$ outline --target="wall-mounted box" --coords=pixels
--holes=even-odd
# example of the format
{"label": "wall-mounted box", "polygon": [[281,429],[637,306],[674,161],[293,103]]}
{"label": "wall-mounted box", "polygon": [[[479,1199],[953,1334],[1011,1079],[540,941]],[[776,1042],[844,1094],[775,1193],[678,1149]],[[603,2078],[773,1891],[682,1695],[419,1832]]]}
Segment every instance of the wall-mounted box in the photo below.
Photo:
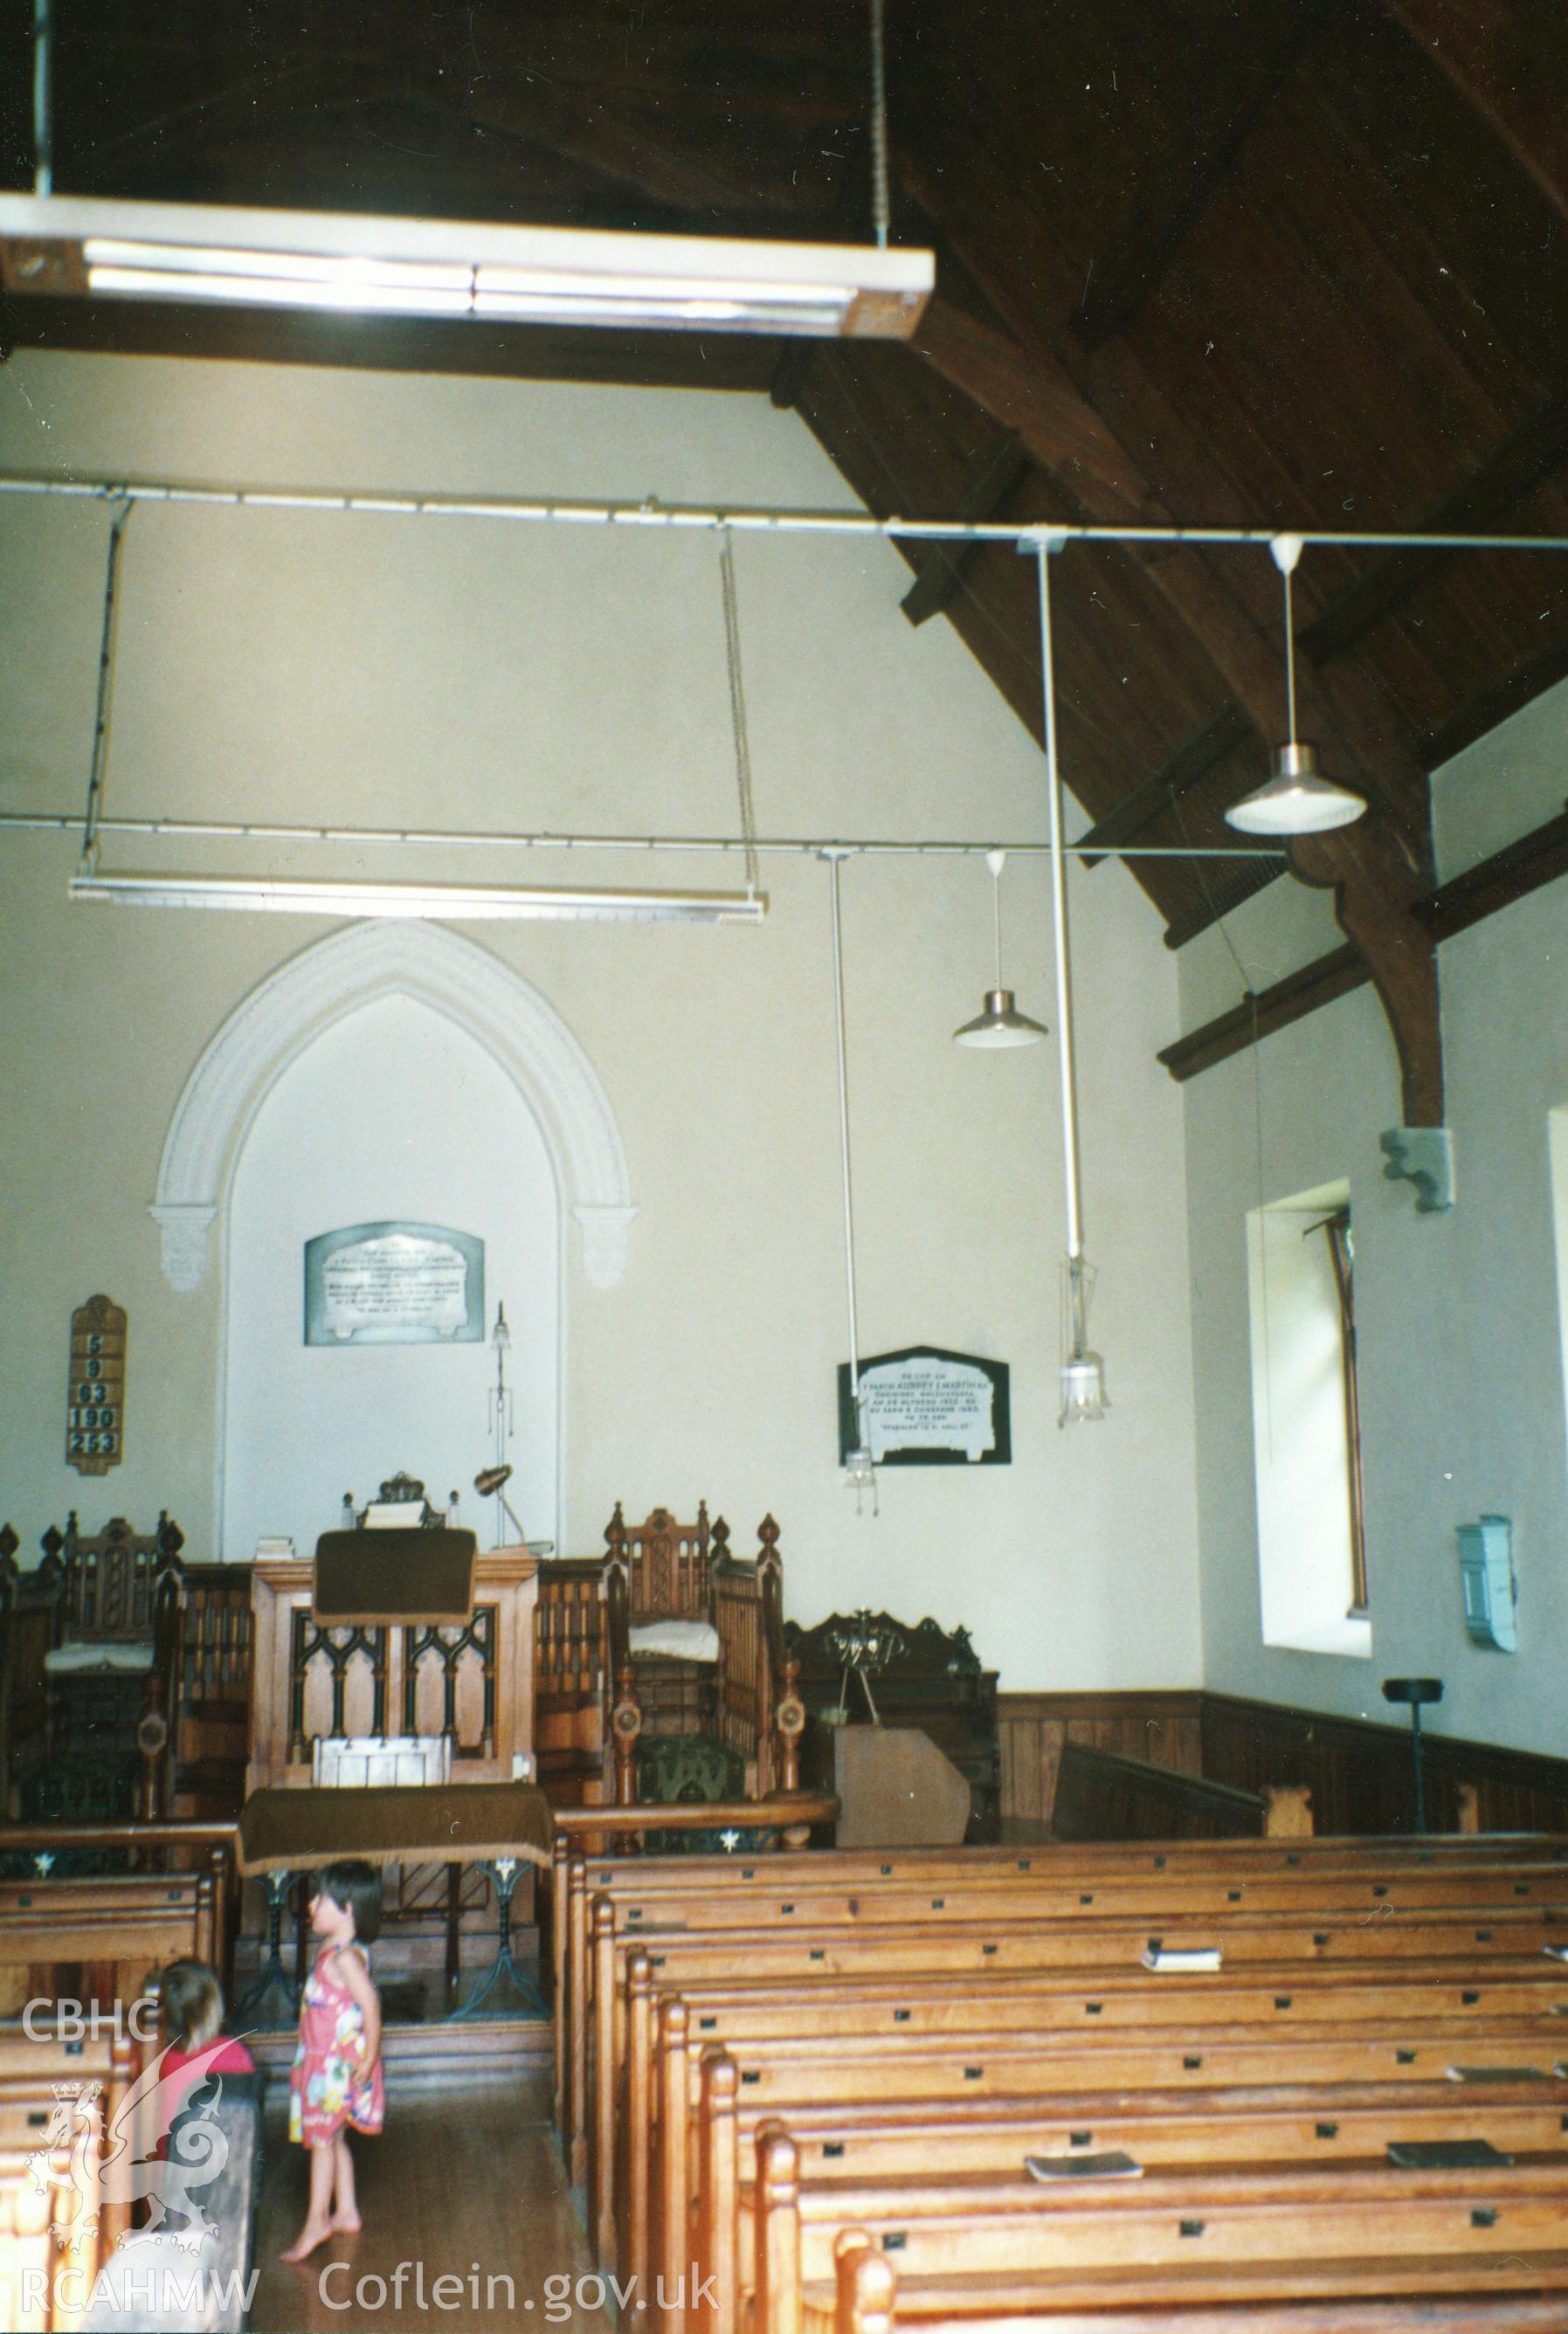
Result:
{"label": "wall-mounted box", "polygon": [[1517,1650],[1516,1586],[1513,1570],[1511,1519],[1486,1514],[1475,1523],[1457,1527],[1466,1624],[1472,1641],[1512,1653]]}

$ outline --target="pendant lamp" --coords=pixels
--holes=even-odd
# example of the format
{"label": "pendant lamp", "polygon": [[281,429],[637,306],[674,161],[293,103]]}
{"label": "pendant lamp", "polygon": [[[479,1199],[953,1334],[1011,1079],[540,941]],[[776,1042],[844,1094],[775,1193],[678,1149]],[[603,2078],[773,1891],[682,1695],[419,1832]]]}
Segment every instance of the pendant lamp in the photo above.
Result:
{"label": "pendant lamp", "polygon": [[1302,538],[1290,534],[1274,537],[1270,550],[1284,580],[1285,650],[1289,727],[1288,740],[1274,751],[1269,780],[1225,812],[1226,821],[1242,832],[1264,835],[1294,835],[1326,832],[1352,823],[1367,810],[1366,799],[1319,772],[1315,747],[1297,739],[1292,578],[1303,549]]}
{"label": "pendant lamp", "polygon": [[1076,1080],[1063,854],[1063,795],[1058,747],[1049,567],[1062,538],[1045,538],[1038,544],[1043,693],[1053,916],[1053,948],[1062,1115],[1066,1232],[1063,1353],[1059,1426],[1102,1419],[1110,1404],[1105,1394],[1102,1357],[1088,1345],[1087,1309],[1093,1275],[1083,1256],[1077,1122]]}
{"label": "pendant lamp", "polygon": [[993,878],[996,955],[996,987],[985,992],[982,1013],[953,1032],[955,1042],[967,1046],[994,1050],[1036,1044],[1046,1033],[1044,1027],[1016,1009],[1014,992],[1002,985],[1001,964],[1000,877],[1005,862],[1005,853],[998,850],[986,853],[986,864]]}
{"label": "pendant lamp", "polygon": [[857,1307],[840,906],[840,867],[847,853],[842,845],[828,845],[820,853],[829,870],[842,1199],[844,1221],[845,1293],[849,1345],[849,1378],[855,1444],[843,1455],[844,1480],[855,1492],[857,1516],[862,1512],[864,1500],[869,1496],[873,1517],[878,1511],[876,1478],[860,1379]]}

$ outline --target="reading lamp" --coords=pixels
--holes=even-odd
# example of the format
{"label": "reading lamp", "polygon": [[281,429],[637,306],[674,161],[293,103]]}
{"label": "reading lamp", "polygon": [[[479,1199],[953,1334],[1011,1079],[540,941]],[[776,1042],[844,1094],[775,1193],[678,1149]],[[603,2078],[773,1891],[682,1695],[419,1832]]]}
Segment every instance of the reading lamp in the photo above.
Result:
{"label": "reading lamp", "polygon": [[[511,1480],[514,1471],[510,1462],[502,1462],[481,1470],[474,1479],[474,1490],[482,1497],[496,1496],[505,1515],[515,1532],[519,1544],[527,1545],[524,1529],[505,1494],[505,1486]],[[538,1553],[545,1544],[539,1544],[534,1552]]]}

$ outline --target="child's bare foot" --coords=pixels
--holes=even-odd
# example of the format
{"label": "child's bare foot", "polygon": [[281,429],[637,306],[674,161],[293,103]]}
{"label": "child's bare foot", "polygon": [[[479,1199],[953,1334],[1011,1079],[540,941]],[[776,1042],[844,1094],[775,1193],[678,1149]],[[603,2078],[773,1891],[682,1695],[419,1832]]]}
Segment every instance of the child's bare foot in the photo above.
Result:
{"label": "child's bare foot", "polygon": [[333,2215],[330,2227],[335,2232],[344,2233],[359,2233],[362,2229],[362,2221],[358,2215],[340,2213]]}
{"label": "child's bare foot", "polygon": [[331,2237],[333,2225],[328,2222],[316,2223],[307,2220],[295,2243],[280,2255],[281,2260],[289,2263],[301,2263]]}

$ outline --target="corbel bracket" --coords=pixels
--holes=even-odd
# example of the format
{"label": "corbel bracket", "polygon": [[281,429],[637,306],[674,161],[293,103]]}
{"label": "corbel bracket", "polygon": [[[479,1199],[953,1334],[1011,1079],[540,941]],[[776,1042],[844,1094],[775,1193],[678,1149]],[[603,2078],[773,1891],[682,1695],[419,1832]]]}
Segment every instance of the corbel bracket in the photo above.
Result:
{"label": "corbel bracket", "polygon": [[1403,1117],[1407,1129],[1441,1129],[1444,1122],[1444,1076],[1437,942],[1412,911],[1422,892],[1425,880],[1382,819],[1373,813],[1356,825],[1326,834],[1292,838],[1288,850],[1292,873],[1310,885],[1332,889],[1337,921],[1365,960],[1390,1026],[1400,1070]]}
{"label": "corbel bracket", "polygon": [[1417,1212],[1446,1212],[1454,1207],[1454,1162],[1452,1129],[1445,1126],[1428,1127],[1397,1127],[1380,1135],[1380,1146],[1385,1155],[1384,1177],[1390,1181],[1408,1181],[1415,1187]]}

